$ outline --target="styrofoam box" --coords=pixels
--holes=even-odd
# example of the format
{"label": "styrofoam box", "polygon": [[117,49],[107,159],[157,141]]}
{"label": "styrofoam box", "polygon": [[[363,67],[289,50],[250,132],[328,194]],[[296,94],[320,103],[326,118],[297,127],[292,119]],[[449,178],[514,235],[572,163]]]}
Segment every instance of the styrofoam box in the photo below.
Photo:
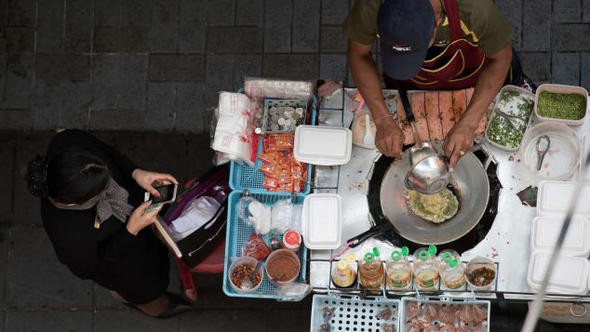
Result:
{"label": "styrofoam box", "polygon": [[[577,86],[558,84],[545,83],[540,85],[536,90],[534,106],[534,112],[537,118],[542,121],[560,122],[572,126],[578,126],[583,124],[585,120],[589,106],[588,103],[588,92],[584,87]],[[586,102],[586,111],[584,115],[585,116],[578,120],[573,120],[553,118],[540,116],[537,109],[539,96],[544,91],[553,93],[570,94],[574,93],[581,95],[585,98]]]}
{"label": "styrofoam box", "polygon": [[346,164],[350,161],[352,150],[352,132],[348,128],[324,126],[301,125],[296,128],[294,144],[294,156],[296,160],[315,165],[329,166]]}
{"label": "styrofoam box", "polygon": [[[565,215],[572,199],[577,183],[569,181],[541,181],[538,188],[537,203],[537,215],[541,216],[554,215]],[[576,205],[575,214],[587,217],[590,216],[590,204],[587,203],[590,201],[590,183],[585,183],[581,192]]]}
{"label": "styrofoam box", "polygon": [[306,196],[303,203],[302,222],[302,233],[304,240],[304,245],[310,249],[335,249],[339,247],[341,243],[342,221],[342,213],[341,198],[339,194],[325,193],[314,193]]}
{"label": "styrofoam box", "polygon": [[[534,251],[540,250],[549,251],[553,250],[564,221],[564,217],[558,216],[537,216],[532,220],[531,237],[531,250]],[[570,224],[560,253],[567,256],[576,256],[587,257],[590,253],[590,219],[581,217],[573,217]]]}
{"label": "styrofoam box", "polygon": [[[588,276],[590,268],[590,264],[585,257],[561,256],[560,254],[554,267],[547,289],[548,293],[579,295],[585,295],[588,291]],[[527,283],[535,292],[540,287],[550,259],[551,252],[533,252],[529,264],[527,275]]]}

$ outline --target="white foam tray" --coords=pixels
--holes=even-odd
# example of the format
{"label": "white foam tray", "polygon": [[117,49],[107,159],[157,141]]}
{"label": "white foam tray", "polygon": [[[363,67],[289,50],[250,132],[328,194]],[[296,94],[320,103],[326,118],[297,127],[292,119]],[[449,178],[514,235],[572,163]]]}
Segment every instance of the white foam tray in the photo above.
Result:
{"label": "white foam tray", "polygon": [[296,160],[315,165],[330,166],[347,164],[350,160],[352,152],[352,133],[348,128],[324,126],[301,125],[296,128],[294,144],[294,156]]}
{"label": "white foam tray", "polygon": [[314,193],[306,196],[303,203],[302,222],[302,235],[304,239],[304,245],[310,249],[336,249],[341,245],[342,221],[342,205],[340,195],[329,193]]}
{"label": "white foam tray", "polygon": [[[548,293],[579,295],[584,295],[588,293],[588,276],[590,268],[590,264],[585,257],[561,256],[560,254],[554,267],[547,289]],[[532,253],[529,263],[527,278],[527,283],[532,290],[538,290],[545,274],[550,258],[551,252],[542,252],[538,251]]]}
{"label": "white foam tray", "polygon": [[[572,199],[577,183],[572,181],[564,181],[546,180],[539,183],[537,199],[537,216],[546,216],[551,215],[564,216],[566,213]],[[576,205],[575,214],[579,216],[590,217],[590,193],[590,183],[585,183],[581,192]]]}
{"label": "white foam tray", "polygon": [[[536,251],[540,250],[549,251],[553,250],[565,218],[558,216],[537,216],[532,220],[531,237],[531,250]],[[587,257],[590,253],[590,219],[581,217],[574,217],[571,221],[561,250],[561,254],[569,256],[574,256]]]}

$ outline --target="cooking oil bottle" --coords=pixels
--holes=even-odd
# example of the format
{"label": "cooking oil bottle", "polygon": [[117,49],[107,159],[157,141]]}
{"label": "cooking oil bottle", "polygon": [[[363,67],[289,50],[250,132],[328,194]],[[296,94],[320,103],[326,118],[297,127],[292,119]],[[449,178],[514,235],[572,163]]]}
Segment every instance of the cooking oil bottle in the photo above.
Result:
{"label": "cooking oil bottle", "polygon": [[367,289],[372,293],[380,293],[383,286],[384,280],[384,270],[383,265],[379,256],[379,250],[375,247],[372,252],[367,252],[359,262],[359,279],[361,286]]}
{"label": "cooking oil bottle", "polygon": [[356,272],[352,265],[355,261],[351,262],[345,259],[340,260],[337,264],[333,269],[331,274],[332,282],[336,287],[341,288],[349,288],[353,286],[356,280]]}
{"label": "cooking oil bottle", "polygon": [[438,264],[435,258],[436,252],[436,246],[431,245],[427,248],[419,248],[414,255],[414,277],[417,289],[422,290],[437,290],[439,285],[439,271]]}
{"label": "cooking oil bottle", "polygon": [[408,248],[405,246],[398,250],[391,251],[391,260],[387,261],[386,266],[386,281],[388,289],[401,290],[409,289],[411,287],[412,275],[412,271],[410,263],[407,257],[409,252]]}

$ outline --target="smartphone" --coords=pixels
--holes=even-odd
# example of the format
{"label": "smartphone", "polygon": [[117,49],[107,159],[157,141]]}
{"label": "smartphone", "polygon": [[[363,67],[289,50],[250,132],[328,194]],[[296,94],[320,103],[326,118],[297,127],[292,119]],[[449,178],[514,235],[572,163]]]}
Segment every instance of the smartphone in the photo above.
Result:
{"label": "smartphone", "polygon": [[165,204],[170,203],[175,201],[177,193],[178,185],[176,184],[167,184],[165,185],[158,186],[154,188],[156,189],[160,195],[160,197],[153,196],[151,193],[146,192],[144,197],[145,201],[152,200],[152,204],[147,208],[150,210],[155,208],[159,209]]}

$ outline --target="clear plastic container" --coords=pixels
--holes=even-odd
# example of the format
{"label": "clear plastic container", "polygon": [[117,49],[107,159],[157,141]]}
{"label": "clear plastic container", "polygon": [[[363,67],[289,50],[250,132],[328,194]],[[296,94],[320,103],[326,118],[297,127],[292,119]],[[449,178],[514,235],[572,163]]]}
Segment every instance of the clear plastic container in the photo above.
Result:
{"label": "clear plastic container", "polygon": [[414,254],[414,279],[417,290],[437,290],[439,285],[440,278],[439,277],[439,267],[436,258],[436,247],[432,245],[427,248],[418,248]]}
{"label": "clear plastic container", "polygon": [[[588,92],[584,87],[559,84],[552,84],[546,83],[541,85],[536,89],[534,111],[537,118],[542,121],[559,122],[571,126],[578,126],[584,123],[588,108]],[[539,105],[539,100],[542,96],[544,92],[549,93],[565,95],[573,94],[580,95],[584,99],[585,103],[582,117],[578,119],[567,119],[556,117],[543,116],[548,110],[539,109],[539,106],[543,107],[543,105]],[[563,102],[568,102],[564,100]]]}
{"label": "clear plastic container", "polygon": [[365,254],[362,259],[359,260],[358,265],[359,272],[358,273],[359,281],[361,286],[374,293],[380,292],[383,286],[384,280],[384,270],[383,265],[379,256],[379,252],[377,248],[373,248],[373,251]]}
{"label": "clear plastic container", "polygon": [[475,290],[490,290],[493,288],[496,277],[496,266],[494,262],[490,259],[483,257],[477,256],[470,260],[467,265],[465,271],[468,283],[471,288]]}
{"label": "clear plastic container", "polygon": [[[493,146],[508,151],[516,151],[520,148],[523,136],[531,120],[534,106],[534,94],[522,88],[512,85],[506,85],[499,91],[485,133],[486,140]],[[514,123],[518,125],[518,130],[511,127],[507,122],[499,113],[520,117],[522,121],[512,117]]]}
{"label": "clear plastic container", "polygon": [[412,271],[410,263],[407,257],[408,253],[408,247],[404,247],[399,250],[394,250],[391,254],[391,260],[386,262],[386,284],[388,289],[397,290],[401,290],[410,289],[412,282]]}
{"label": "clear plastic container", "polygon": [[[230,284],[233,290],[241,294],[246,294],[255,292],[259,288],[263,281],[264,275],[263,267],[261,267],[257,274],[252,281],[254,287],[250,288],[244,288],[240,283],[243,277],[246,277],[248,272],[252,272],[256,266],[258,261],[254,258],[249,256],[241,256],[243,257],[236,258],[231,264],[228,270],[228,276]],[[245,269],[242,271],[237,271],[237,269]],[[260,280],[256,283],[254,282]]]}
{"label": "clear plastic container", "polygon": [[350,288],[355,284],[357,275],[355,270],[352,265],[352,263],[346,260],[340,260],[333,269],[331,274],[332,282],[336,287],[341,288]]}

